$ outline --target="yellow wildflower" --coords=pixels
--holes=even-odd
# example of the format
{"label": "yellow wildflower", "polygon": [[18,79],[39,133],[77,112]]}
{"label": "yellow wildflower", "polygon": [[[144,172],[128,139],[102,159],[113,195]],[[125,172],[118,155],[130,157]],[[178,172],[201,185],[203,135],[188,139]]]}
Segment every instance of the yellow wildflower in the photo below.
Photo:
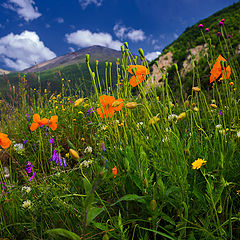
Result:
{"label": "yellow wildflower", "polygon": [[200,169],[202,165],[205,165],[207,161],[206,161],[203,159],[199,158],[193,162],[192,165],[192,169]]}
{"label": "yellow wildflower", "polygon": [[84,101],[84,99],[82,98],[80,98],[76,100],[74,104],[75,107],[81,105]]}

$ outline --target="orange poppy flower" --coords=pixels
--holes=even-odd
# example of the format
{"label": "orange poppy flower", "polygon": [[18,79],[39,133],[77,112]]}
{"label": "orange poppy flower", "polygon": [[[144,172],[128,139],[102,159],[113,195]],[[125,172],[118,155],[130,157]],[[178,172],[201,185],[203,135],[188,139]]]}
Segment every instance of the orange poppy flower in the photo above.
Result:
{"label": "orange poppy flower", "polygon": [[[112,106],[113,102],[117,101],[119,102],[123,102],[122,98],[115,100],[116,99],[112,96],[103,95],[99,97],[100,102],[102,106],[102,108],[97,108],[97,112],[100,116],[102,118],[106,117],[104,118],[112,117],[115,111],[120,111],[122,108],[124,104],[125,103],[120,103],[120,105],[116,107],[114,107]],[[102,111],[103,109],[103,113]]]}
{"label": "orange poppy flower", "polygon": [[229,78],[231,74],[231,70],[230,66],[227,66],[226,70],[224,65],[223,64],[223,69],[224,73],[222,73],[221,61],[225,62],[227,60],[225,59],[220,55],[219,56],[217,59],[210,72],[211,74],[210,79],[210,83],[211,83],[217,79],[222,75],[222,77],[220,78],[224,79],[227,75],[227,78]]}
{"label": "orange poppy flower", "polygon": [[40,119],[40,118],[39,114],[34,114],[33,117],[33,123],[31,125],[30,130],[33,131],[35,130],[42,125],[46,125],[50,126],[50,127],[53,131],[56,130],[57,126],[58,117],[57,115],[53,116],[52,115],[49,121],[47,118]]}
{"label": "orange poppy flower", "polygon": [[5,149],[9,147],[11,144],[11,140],[9,139],[7,134],[1,133],[0,134],[0,146]]}
{"label": "orange poppy flower", "polygon": [[[132,76],[129,82],[129,84],[133,87],[137,86],[137,85],[145,80],[147,74],[149,74],[149,70],[144,66],[140,65],[129,65],[129,67],[128,72],[134,75],[135,76]],[[132,70],[134,68],[136,68],[136,77],[134,74]]]}
{"label": "orange poppy flower", "polygon": [[117,167],[115,166],[112,170],[112,172],[114,176],[114,178],[116,178],[117,172]]}

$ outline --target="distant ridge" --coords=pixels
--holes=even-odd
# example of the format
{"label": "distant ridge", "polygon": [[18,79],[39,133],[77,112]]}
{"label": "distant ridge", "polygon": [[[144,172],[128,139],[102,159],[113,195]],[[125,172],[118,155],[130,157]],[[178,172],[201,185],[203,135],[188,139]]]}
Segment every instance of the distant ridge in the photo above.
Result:
{"label": "distant ridge", "polygon": [[90,47],[81,49],[77,51],[66,54],[41,63],[21,71],[22,72],[26,73],[33,72],[38,72],[61,66],[67,66],[73,64],[80,63],[84,63],[85,61],[85,55],[88,54],[90,55],[90,62],[95,62],[96,60],[103,61],[107,61],[116,60],[117,58],[121,58],[121,51],[114,50],[106,47],[95,45]]}
{"label": "distant ridge", "polygon": [[6,70],[1,69],[0,70],[0,75],[9,74],[11,72]]}

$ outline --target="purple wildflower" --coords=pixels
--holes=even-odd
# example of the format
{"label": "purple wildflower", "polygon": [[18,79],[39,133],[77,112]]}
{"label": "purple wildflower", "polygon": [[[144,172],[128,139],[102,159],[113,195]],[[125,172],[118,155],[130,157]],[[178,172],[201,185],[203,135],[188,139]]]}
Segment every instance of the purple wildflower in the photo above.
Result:
{"label": "purple wildflower", "polygon": [[50,145],[51,143],[53,147],[54,145],[54,139],[52,138],[50,138],[49,141]]}
{"label": "purple wildflower", "polygon": [[31,173],[33,166],[31,162],[27,162],[27,164],[25,166],[27,173]]}
{"label": "purple wildflower", "polygon": [[29,182],[30,181],[35,177],[36,173],[35,171],[32,176],[32,177],[29,178]]}
{"label": "purple wildflower", "polygon": [[0,182],[0,184],[1,188],[6,190],[5,183],[6,182]]}
{"label": "purple wildflower", "polygon": [[201,28],[203,28],[203,24],[199,24],[198,27],[199,28],[203,29]]}
{"label": "purple wildflower", "polygon": [[209,32],[209,28],[207,28],[206,27],[205,32]]}
{"label": "purple wildflower", "polygon": [[23,144],[26,144],[28,141],[29,140],[25,140],[24,139]]}
{"label": "purple wildflower", "polygon": [[220,110],[219,115],[223,114],[222,113],[222,110]]}
{"label": "purple wildflower", "polygon": [[66,158],[62,158],[64,167],[65,169],[67,166],[65,159]]}
{"label": "purple wildflower", "polygon": [[219,23],[220,28],[222,25],[223,27],[223,22],[221,20]]}
{"label": "purple wildflower", "polygon": [[107,167],[107,161],[106,159],[104,163],[105,167],[106,169]]}
{"label": "purple wildflower", "polygon": [[105,151],[105,145],[103,141],[102,146],[102,150]]}
{"label": "purple wildflower", "polygon": [[88,116],[89,115],[94,112],[95,109],[94,108],[90,108],[87,112]]}
{"label": "purple wildflower", "polygon": [[217,32],[216,35],[219,37],[222,35],[221,32]]}
{"label": "purple wildflower", "polygon": [[233,36],[229,34],[228,35],[227,33],[227,37],[230,38]]}
{"label": "purple wildflower", "polygon": [[51,158],[50,157],[50,161],[55,161],[56,157],[56,150],[54,148],[53,153],[53,154]]}

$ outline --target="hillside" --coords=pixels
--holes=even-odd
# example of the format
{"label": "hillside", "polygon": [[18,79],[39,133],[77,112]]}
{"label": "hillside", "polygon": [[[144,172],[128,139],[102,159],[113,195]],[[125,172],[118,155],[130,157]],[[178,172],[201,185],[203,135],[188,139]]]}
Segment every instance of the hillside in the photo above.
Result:
{"label": "hillside", "polygon": [[90,47],[78,50],[79,51],[72,52],[65,55],[61,56],[55,58],[36,65],[26,69],[21,72],[25,73],[34,72],[39,72],[58,67],[60,68],[74,64],[85,63],[85,55],[88,54],[91,56],[90,60],[91,62],[95,62],[97,60],[101,62],[104,61],[111,61],[114,59],[121,58],[121,52],[105,47],[95,45]]}
{"label": "hillside", "polygon": [[[179,71],[181,75],[184,88],[186,92],[191,89],[192,83],[193,70],[194,61],[198,60],[198,70],[202,85],[206,90],[208,88],[209,76],[209,69],[206,54],[209,48],[210,38],[215,59],[220,53],[223,57],[228,58],[227,49],[222,49],[219,40],[225,41],[222,36],[220,38],[215,34],[221,30],[218,24],[222,19],[225,19],[223,29],[222,29],[228,42],[232,50],[231,56],[235,56],[228,61],[240,61],[240,30],[239,26],[240,18],[240,1],[216,13],[209,17],[198,22],[191,27],[187,27],[186,29],[179,37],[163,50],[161,55],[150,63],[151,77],[155,85],[161,85],[162,75],[159,71],[159,68],[164,68],[168,70],[169,78],[169,83],[173,88],[178,86],[178,83],[176,71],[174,64],[177,63]],[[203,24],[203,35],[198,27],[199,24]],[[209,32],[204,32],[205,28],[209,28]],[[205,36],[207,42],[203,41]],[[159,63],[157,68],[156,60]]]}
{"label": "hillside", "polygon": [[[121,59],[121,52],[108,48],[100,46],[94,46],[85,48],[72,53],[57,57],[48,61],[39,64],[24,70],[18,73],[14,72],[4,76],[0,76],[0,81],[1,93],[3,97],[8,98],[9,94],[9,86],[11,90],[12,86],[18,87],[19,83],[19,76],[24,77],[27,88],[33,88],[39,89],[39,78],[41,83],[41,92],[46,88],[53,92],[59,92],[62,87],[63,79],[73,88],[80,91],[80,90],[90,94],[92,89],[92,85],[91,80],[88,69],[85,62],[86,54],[90,54],[90,63],[91,67],[95,72],[96,64],[96,60],[100,61],[98,65],[100,80],[104,85],[105,77],[105,69],[106,65],[105,62],[112,62],[111,73],[112,81],[114,85],[116,82],[116,62],[117,58]],[[108,66],[108,72],[109,70],[109,64]]]}

